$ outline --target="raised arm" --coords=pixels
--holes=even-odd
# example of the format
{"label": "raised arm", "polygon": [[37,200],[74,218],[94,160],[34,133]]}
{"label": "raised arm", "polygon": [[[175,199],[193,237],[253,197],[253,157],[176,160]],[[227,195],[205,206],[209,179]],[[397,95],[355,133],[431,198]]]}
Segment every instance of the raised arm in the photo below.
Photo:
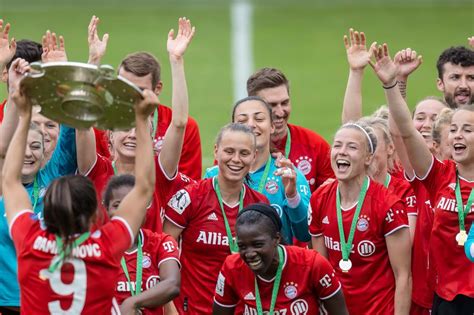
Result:
{"label": "raised arm", "polygon": [[109,34],[105,33],[101,40],[98,35],[97,28],[100,21],[99,17],[93,16],[88,27],[88,39],[89,55],[88,62],[89,64],[98,65],[100,64],[102,58],[105,54],[109,37]]}
{"label": "raised arm", "polygon": [[406,92],[408,77],[421,65],[422,61],[422,56],[417,56],[416,51],[410,48],[406,48],[396,53],[394,57],[394,61],[397,65],[399,70],[397,77],[398,87],[403,97],[406,99]]}
{"label": "raised arm", "polygon": [[8,22],[4,27],[4,21],[0,18],[0,74],[2,73],[5,66],[11,61],[15,54],[16,50],[16,42],[13,37],[9,42],[9,32],[11,27]]}
{"label": "raised arm", "polygon": [[97,155],[96,144],[96,140],[94,132],[92,128],[87,129],[76,129],[76,143],[77,165],[78,173],[82,175],[86,175],[90,171],[94,164],[96,160]]}
{"label": "raised arm", "polygon": [[67,56],[65,48],[65,42],[63,36],[59,36],[59,42],[56,33],[52,33],[48,29],[46,33],[42,38],[42,44],[43,50],[42,59],[42,63],[67,61]]}
{"label": "raised arm", "polygon": [[[31,103],[19,89],[19,81],[17,81],[10,91],[11,92],[20,117],[19,122],[10,145],[7,152],[2,173],[2,182],[5,207],[8,225],[17,213],[25,209],[32,209],[32,207],[29,196],[21,181],[21,172],[23,165],[28,134],[31,121],[32,109]],[[16,59],[11,67],[15,69],[20,69],[19,72],[23,73],[29,70],[28,63],[22,59]]]}
{"label": "raised arm", "polygon": [[[387,102],[391,116],[397,127],[406,149],[407,155],[410,162],[416,175],[423,178],[427,173],[430,167],[432,160],[432,155],[420,133],[419,134],[412,123],[411,114],[406,103],[397,86],[398,66],[390,59],[387,44],[374,48],[375,63],[371,62],[374,71],[381,82],[384,89]],[[396,150],[398,151],[397,143],[395,141]]]}
{"label": "raised arm", "polygon": [[120,204],[115,214],[125,219],[130,226],[134,235],[136,235],[141,225],[152,196],[155,186],[155,181],[154,156],[152,140],[150,135],[149,122],[149,117],[158,104],[158,98],[151,90],[144,90],[143,93],[144,98],[135,105],[137,147],[136,148],[135,175],[136,180],[134,187],[125,197]]}
{"label": "raised arm", "polygon": [[183,57],[195,33],[195,28],[191,26],[190,20],[183,18],[179,18],[178,35],[174,39],[174,29],[170,30],[168,35],[167,48],[170,60],[172,79],[172,107],[173,113],[171,123],[167,131],[163,141],[163,146],[159,157],[161,166],[168,177],[173,177],[176,172],[180,158],[182,150],[186,126],[188,119],[188,93],[184,69],[184,61]]}
{"label": "raised arm", "polygon": [[366,45],[366,38],[363,32],[354,31],[351,27],[349,31],[349,38],[345,34],[344,40],[349,66],[349,75],[343,103],[342,118],[342,122],[343,124],[349,121],[355,121],[362,117],[362,83],[364,71],[370,60],[372,49],[377,44],[373,42],[368,52]]}

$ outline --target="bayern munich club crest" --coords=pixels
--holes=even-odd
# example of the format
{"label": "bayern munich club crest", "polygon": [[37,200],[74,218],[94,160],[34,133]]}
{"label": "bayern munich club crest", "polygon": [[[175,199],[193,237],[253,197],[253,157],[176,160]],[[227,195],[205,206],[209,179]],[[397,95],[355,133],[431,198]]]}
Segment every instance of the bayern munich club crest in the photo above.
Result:
{"label": "bayern munich club crest", "polygon": [[293,282],[287,282],[284,286],[284,292],[285,296],[289,299],[294,299],[297,295],[298,291],[297,290],[297,284],[296,284]]}
{"label": "bayern munich club crest", "polygon": [[363,232],[367,231],[369,227],[369,222],[368,218],[364,215],[360,216],[357,222],[357,226],[356,226],[358,231]]}
{"label": "bayern munich club crest", "polygon": [[145,255],[143,255],[142,267],[145,268],[149,268],[151,265],[151,258],[149,256]]}
{"label": "bayern munich club crest", "polygon": [[309,174],[310,173],[312,168],[311,165],[312,159],[307,156],[303,156],[296,160],[296,162],[297,168],[305,175]]}
{"label": "bayern munich club crest", "polygon": [[275,180],[271,179],[267,181],[265,185],[265,190],[270,194],[275,194],[277,193],[279,188],[278,184]]}

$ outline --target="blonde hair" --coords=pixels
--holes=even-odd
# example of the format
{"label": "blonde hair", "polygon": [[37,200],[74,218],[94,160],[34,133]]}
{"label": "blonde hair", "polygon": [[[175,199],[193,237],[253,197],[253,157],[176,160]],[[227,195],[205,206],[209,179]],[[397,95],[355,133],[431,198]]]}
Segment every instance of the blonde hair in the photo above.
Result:
{"label": "blonde hair", "polygon": [[438,115],[433,125],[432,134],[433,141],[440,145],[441,142],[441,132],[443,128],[451,123],[452,117],[454,113],[454,110],[450,108],[445,108],[441,110],[441,111]]}

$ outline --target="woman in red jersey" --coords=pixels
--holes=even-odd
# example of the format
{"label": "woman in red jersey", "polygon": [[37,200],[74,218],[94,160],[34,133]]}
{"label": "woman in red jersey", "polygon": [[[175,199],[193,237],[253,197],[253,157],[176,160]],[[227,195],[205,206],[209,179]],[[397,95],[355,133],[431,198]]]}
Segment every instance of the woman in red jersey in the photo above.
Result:
{"label": "woman in red jersey", "polygon": [[[138,312],[144,315],[163,314],[163,306],[179,294],[180,276],[179,250],[177,242],[170,236],[164,233],[158,234],[141,227],[133,245],[125,252],[121,262],[121,271],[117,281],[115,296],[120,307],[122,314],[134,314]],[[112,177],[107,186],[104,195],[103,202],[110,216],[114,216],[118,206],[135,184],[134,176],[127,174]]]}
{"label": "woman in red jersey", "polygon": [[113,298],[116,277],[123,252],[131,246],[141,224],[154,189],[154,170],[152,142],[148,132],[147,123],[148,117],[158,103],[157,97],[150,91],[144,91],[144,99],[135,105],[138,150],[136,172],[138,180],[134,188],[121,203],[114,218],[100,229],[92,233],[89,232],[96,213],[97,205],[96,193],[91,182],[83,176],[68,176],[57,179],[48,187],[44,200],[44,220],[40,220],[33,214],[30,199],[21,182],[21,170],[26,143],[26,139],[31,119],[31,103],[17,88],[15,98],[15,102],[18,107],[20,121],[6,156],[3,172],[3,190],[7,219],[18,257],[18,276],[20,285],[22,313],[29,314],[69,313],[78,314],[115,314],[119,313]]}
{"label": "woman in red jersey", "polygon": [[318,189],[311,197],[310,233],[313,237],[313,247],[329,260],[342,284],[345,298],[350,314],[407,314],[410,306],[411,281],[410,272],[410,239],[406,211],[400,199],[388,191],[384,186],[369,178],[369,167],[377,147],[377,139],[372,128],[362,122],[344,124],[336,133],[331,151],[331,163],[336,176],[336,181]]}
{"label": "woman in red jersey", "polygon": [[265,204],[252,204],[243,209],[238,216],[235,228],[239,253],[227,257],[218,277],[214,298],[213,314],[217,315],[234,314],[295,314],[319,314],[319,300],[323,300],[326,309],[330,315],[338,314],[343,315],[348,314],[341,288],[341,284],[335,275],[334,270],[328,261],[317,252],[294,246],[284,246],[280,244],[282,223],[278,214],[274,208]]}
{"label": "woman in red jersey", "polygon": [[226,257],[233,252],[237,252],[237,246],[234,239],[234,226],[238,212],[246,205],[258,202],[268,202],[267,198],[261,194],[254,191],[245,184],[245,179],[256,156],[256,141],[255,136],[250,128],[244,125],[236,124],[230,124],[221,129],[217,137],[214,154],[218,164],[219,172],[217,176],[199,181],[180,190],[169,200],[165,215],[164,232],[177,239],[181,236],[181,243],[182,283],[179,297],[173,301],[179,313],[200,314],[210,314],[212,310],[212,298],[218,273]]}
{"label": "woman in red jersey", "polygon": [[422,137],[413,126],[410,120],[410,113],[404,99],[396,88],[397,82],[395,78],[398,70],[397,66],[390,58],[387,45],[385,44],[375,50],[376,62],[374,66],[374,70],[385,88],[385,92],[391,115],[396,123],[404,143],[409,160],[415,174],[427,189],[434,211],[434,217],[433,228],[430,241],[430,250],[437,280],[435,286],[435,298],[433,304],[433,314],[468,314],[474,311],[474,283],[471,279],[474,272],[474,266],[467,258],[464,253],[464,245],[467,239],[467,233],[472,223],[474,216],[472,209],[472,202],[474,198],[474,138],[473,134],[474,122],[474,113],[472,107],[468,106],[457,109],[453,115],[448,136],[448,141],[451,147],[453,160],[440,161],[433,156]]}

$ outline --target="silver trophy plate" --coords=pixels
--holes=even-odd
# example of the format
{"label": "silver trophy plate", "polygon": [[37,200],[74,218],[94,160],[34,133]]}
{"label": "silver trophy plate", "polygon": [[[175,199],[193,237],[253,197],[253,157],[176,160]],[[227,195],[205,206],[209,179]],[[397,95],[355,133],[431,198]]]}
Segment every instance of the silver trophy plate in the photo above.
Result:
{"label": "silver trophy plate", "polygon": [[85,129],[93,126],[100,129],[125,130],[132,128],[135,124],[134,103],[142,98],[141,90],[129,81],[122,77],[116,75],[113,67],[106,65],[98,66],[74,62],[52,62],[47,64],[37,63],[31,64],[32,71],[28,73],[21,82],[21,86],[34,105],[41,105],[41,114],[59,123],[66,124],[75,128]]}

